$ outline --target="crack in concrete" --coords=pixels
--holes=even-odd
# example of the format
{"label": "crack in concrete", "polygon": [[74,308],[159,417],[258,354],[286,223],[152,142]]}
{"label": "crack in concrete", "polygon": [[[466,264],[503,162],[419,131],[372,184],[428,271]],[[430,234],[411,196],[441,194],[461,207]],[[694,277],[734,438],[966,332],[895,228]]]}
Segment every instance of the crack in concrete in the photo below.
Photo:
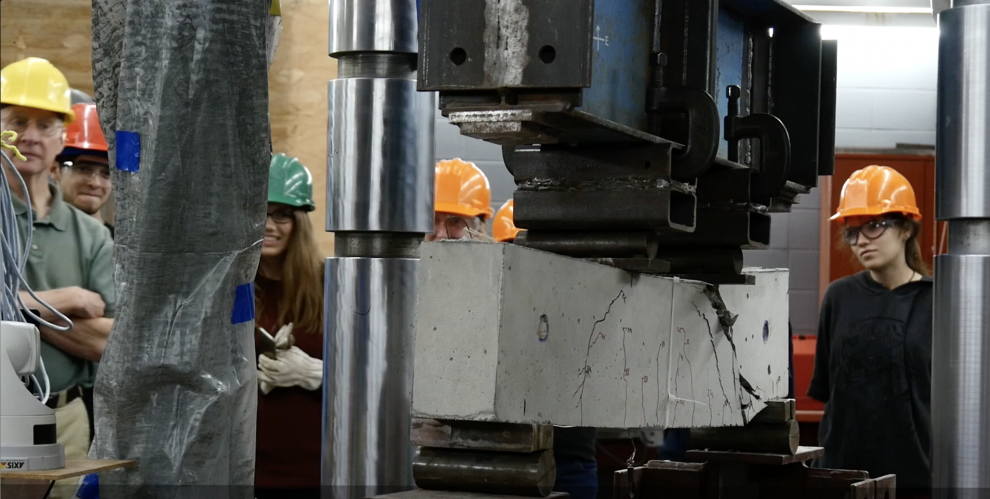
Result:
{"label": "crack in concrete", "polygon": [[[682,327],[678,327],[677,331],[684,334],[685,338],[681,353],[679,355],[678,363],[674,379],[676,398],[678,399],[675,404],[674,417],[671,422],[674,423],[677,414],[676,405],[683,405],[685,400],[681,398],[677,382],[681,368],[681,364],[680,360],[684,360],[687,364],[689,371],[689,384],[692,398],[694,396],[693,369],[688,355],[684,355],[690,343],[687,333]],[[696,412],[697,403],[692,403],[692,410],[691,423],[693,425]]]}
{"label": "crack in concrete", "polygon": [[740,380],[744,380],[738,366],[738,353],[734,341],[732,328],[738,318],[738,314],[733,314],[728,310],[720,293],[720,288],[716,285],[709,285],[705,288],[704,293],[709,300],[719,319],[719,323],[731,347],[732,353],[733,388],[739,399],[741,416],[744,423],[747,422],[746,409],[752,404],[746,404],[743,399],[743,392],[740,388]]}
{"label": "crack in concrete", "polygon": [[645,385],[648,381],[648,377],[644,375],[643,379],[643,383],[641,386],[641,405],[643,413],[643,424],[646,425],[647,423],[646,417],[645,400]]}
{"label": "crack in concrete", "polygon": [[738,378],[743,389],[747,392],[753,397],[757,399],[762,401],[764,399],[759,395],[758,395],[756,390],[746,379],[742,374],[739,374]]}
{"label": "crack in concrete", "polygon": [[[712,397],[713,393],[711,389],[707,390],[708,396],[709,406],[710,412],[710,416],[709,427],[713,426],[713,410],[714,412],[712,401]],[[723,417],[723,421],[724,423],[724,419]]]}
{"label": "crack in concrete", "polygon": [[710,342],[712,346],[715,360],[719,384],[723,394],[724,399],[724,407],[728,407],[731,408],[731,403],[725,389],[721,374],[717,349],[714,339],[714,335],[712,331],[711,325],[705,314],[701,312],[699,308],[695,305],[694,307],[699,317],[703,319],[707,325]]}
{"label": "crack in concrete", "polygon": [[631,332],[631,328],[622,327],[622,342],[623,364],[623,369],[622,378],[625,385],[624,421],[622,426],[627,426],[628,398],[628,379],[629,371],[627,363],[627,357],[625,344],[626,334]]}
{"label": "crack in concrete", "polygon": [[596,340],[594,335],[599,324],[604,323],[611,311],[613,305],[621,298],[625,301],[626,297],[624,290],[620,290],[616,297],[611,300],[602,318],[594,321],[589,337],[585,358],[584,366],[579,373],[582,379],[578,387],[572,395],[572,397],[580,397],[576,407],[579,408],[581,413],[580,418],[581,423],[583,424],[583,396],[586,380],[591,371],[589,364],[590,352],[591,348]]}
{"label": "crack in concrete", "polygon": [[661,397],[660,368],[660,356],[661,352],[665,346],[665,341],[661,340],[659,343],[656,358],[656,374],[657,396],[656,403],[655,418],[658,424],[660,420],[659,412]]}

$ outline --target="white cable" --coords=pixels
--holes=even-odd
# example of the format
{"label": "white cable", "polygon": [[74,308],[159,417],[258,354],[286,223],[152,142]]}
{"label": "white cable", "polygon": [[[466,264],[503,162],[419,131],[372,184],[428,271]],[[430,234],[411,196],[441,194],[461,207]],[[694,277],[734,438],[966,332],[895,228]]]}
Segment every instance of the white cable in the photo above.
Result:
{"label": "white cable", "polygon": [[[2,290],[0,290],[0,316],[5,320],[26,322],[21,310],[37,322],[56,331],[65,332],[73,328],[71,320],[38,297],[23,277],[23,270],[26,266],[30,253],[34,221],[29,192],[26,183],[5,151],[0,150],[2,158],[0,169],[0,247],[0,263],[3,269]],[[9,184],[3,171],[4,167],[8,168],[18,180],[24,195],[27,217],[25,244],[22,250],[19,245],[20,237]],[[19,293],[21,284],[31,297],[61,320],[68,326],[58,326],[42,319],[31,312],[24,304]],[[47,403],[51,393],[50,380],[42,358],[39,353],[39,367],[44,383],[44,390],[33,373],[30,378],[39,388],[42,404]]]}
{"label": "white cable", "polygon": [[[59,326],[51,323],[32,313],[25,305],[19,293],[15,295],[16,302],[19,306],[18,313],[22,318],[20,322],[24,322],[22,311],[34,320],[43,325],[59,332],[65,332],[71,330],[73,326],[71,320],[57,310],[39,297],[35,293],[30,287],[24,278],[19,268],[15,267],[12,269],[20,284],[23,284],[24,290],[36,301],[63,321],[69,326]],[[6,240],[3,241],[6,250]],[[6,271],[11,272],[10,267]]]}
{"label": "white cable", "polygon": [[43,394],[43,398],[41,399],[41,403],[46,404],[50,396],[50,380],[45,367],[43,359],[39,354],[40,370],[45,383]]}

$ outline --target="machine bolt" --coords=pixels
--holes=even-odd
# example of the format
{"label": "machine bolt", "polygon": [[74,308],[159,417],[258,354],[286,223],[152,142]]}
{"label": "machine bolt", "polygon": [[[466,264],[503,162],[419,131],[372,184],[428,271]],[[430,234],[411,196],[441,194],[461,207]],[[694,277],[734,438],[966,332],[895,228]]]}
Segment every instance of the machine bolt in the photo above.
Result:
{"label": "machine bolt", "polygon": [[654,53],[653,62],[656,67],[665,67],[667,64],[667,55],[662,52]]}

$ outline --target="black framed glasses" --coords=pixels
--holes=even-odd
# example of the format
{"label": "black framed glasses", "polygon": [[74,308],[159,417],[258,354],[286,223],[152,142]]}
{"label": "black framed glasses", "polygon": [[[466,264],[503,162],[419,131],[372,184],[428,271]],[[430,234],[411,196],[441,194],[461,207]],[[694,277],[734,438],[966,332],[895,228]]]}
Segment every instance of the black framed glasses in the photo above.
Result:
{"label": "black framed glasses", "polygon": [[272,219],[276,224],[288,224],[294,220],[294,214],[295,210],[289,209],[279,209],[272,212],[267,213],[267,217]]}
{"label": "black framed glasses", "polygon": [[860,234],[870,240],[878,239],[887,229],[898,225],[901,221],[890,219],[884,219],[882,220],[873,220],[857,227],[846,227],[844,230],[844,238],[847,243],[851,245],[856,244]]}

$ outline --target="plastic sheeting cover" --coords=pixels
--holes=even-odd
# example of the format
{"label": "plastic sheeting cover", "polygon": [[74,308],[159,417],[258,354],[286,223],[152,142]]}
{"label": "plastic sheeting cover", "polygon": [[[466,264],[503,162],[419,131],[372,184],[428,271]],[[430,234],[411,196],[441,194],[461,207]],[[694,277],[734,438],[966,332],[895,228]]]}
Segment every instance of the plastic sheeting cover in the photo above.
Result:
{"label": "plastic sheeting cover", "polygon": [[[115,283],[119,303],[113,330],[99,368],[95,391],[96,437],[89,457],[103,459],[137,459],[136,469],[100,474],[101,498],[252,497],[257,396],[251,288],[258,264],[265,219],[270,142],[268,115],[268,62],[278,28],[266,2],[235,0],[93,0],[93,56],[96,97],[104,130],[109,140],[116,207]],[[114,135],[124,137],[137,152],[123,159]]]}

